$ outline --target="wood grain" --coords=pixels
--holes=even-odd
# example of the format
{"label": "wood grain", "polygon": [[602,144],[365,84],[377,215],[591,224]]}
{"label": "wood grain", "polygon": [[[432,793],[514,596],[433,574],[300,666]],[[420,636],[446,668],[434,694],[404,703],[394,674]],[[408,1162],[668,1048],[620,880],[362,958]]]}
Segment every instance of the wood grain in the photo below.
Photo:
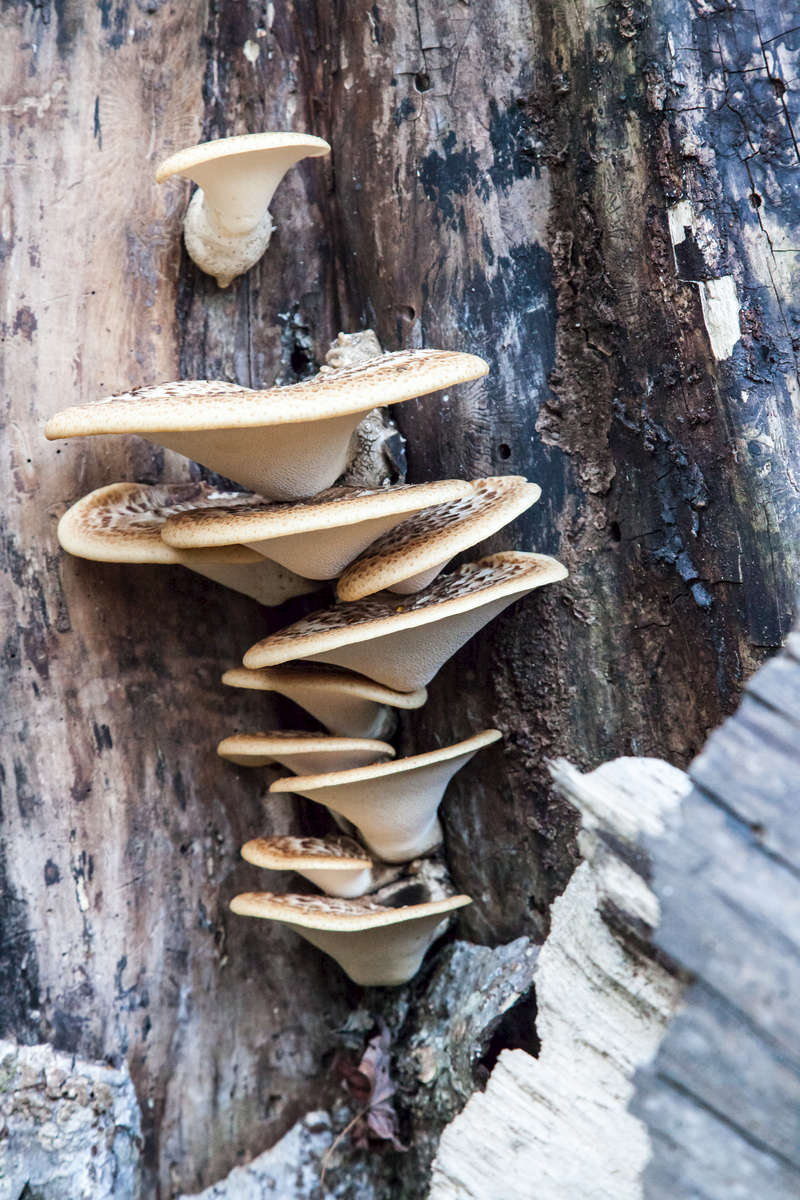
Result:
{"label": "wood grain", "polygon": [[[218,688],[218,674],[277,623],[275,617],[180,570],[130,570],[61,559],[53,531],[65,504],[113,479],[178,480],[198,470],[136,438],[47,445],[39,434],[46,416],[64,405],[162,378],[211,376],[255,385],[313,374],[337,331],[373,326],[387,349],[430,344],[479,352],[491,361],[490,379],[401,410],[411,479],[520,472],[542,484],[543,500],[481,552],[513,546],[558,554],[572,578],[514,607],[440,673],[426,709],[403,721],[400,751],[424,750],[496,725],[506,739],[454,783],[443,813],[456,886],[476,897],[461,934],[489,942],[546,933],[550,905],[576,865],[574,815],[550,789],[545,760],[560,753],[586,768],[619,754],[657,754],[685,766],[738,699],[744,680],[787,633],[798,571],[797,258],[795,22],[788,3],[604,5],[596,0],[353,6],[120,0],[118,4],[8,3],[1,18],[3,351],[5,574],[2,1031],[90,1056],[127,1056],[146,1118],[148,1185],[164,1194],[203,1186],[270,1143],[325,1094],[330,1033],[347,1012],[346,989],[336,970],[284,934],[228,920],[228,897],[259,880],[236,860],[241,841],[290,828],[289,809],[263,805],[263,779],[218,763],[211,749],[222,735],[274,721],[262,698]],[[331,162],[305,163],[287,177],[272,206],[278,232],[260,265],[223,292],[188,262],[178,236],[189,185],[150,182],[159,158],[201,138],[280,127],[310,130],[334,143]],[[725,358],[707,306],[732,279],[741,336]]]}

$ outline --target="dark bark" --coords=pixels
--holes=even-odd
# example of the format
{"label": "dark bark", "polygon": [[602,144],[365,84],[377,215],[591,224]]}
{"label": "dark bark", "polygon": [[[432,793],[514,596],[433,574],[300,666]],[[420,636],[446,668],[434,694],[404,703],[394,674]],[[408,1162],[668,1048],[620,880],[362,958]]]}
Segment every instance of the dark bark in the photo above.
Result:
{"label": "dark bark", "polygon": [[[311,374],[337,331],[373,326],[387,349],[424,344],[478,351],[491,361],[489,380],[399,409],[412,479],[519,471],[543,485],[541,503],[482,551],[514,545],[558,554],[571,569],[570,581],[513,608],[439,673],[426,708],[403,723],[402,749],[423,749],[495,724],[506,738],[453,783],[444,812],[455,884],[477,898],[460,932],[488,943],[546,931],[548,906],[574,865],[573,816],[548,788],[544,759],[559,753],[586,767],[622,753],[656,754],[683,766],[737,700],[743,680],[788,631],[800,522],[793,276],[797,232],[795,84],[785,67],[798,35],[787,4],[712,6],[567,3],[377,6],[276,4],[270,26],[262,4],[78,4],[7,5],[3,19],[4,188],[0,248],[6,269],[5,350],[8,615],[4,811],[6,847],[3,1030],[25,1040],[44,1038],[85,1055],[127,1055],[144,1109],[151,1178],[189,1190],[268,1144],[331,1086],[324,1058],[352,997],[334,968],[288,935],[228,919],[229,896],[261,879],[236,861],[245,837],[289,828],[289,808],[263,807],[263,779],[215,762],[215,741],[237,728],[264,728],[272,717],[261,699],[217,687],[218,674],[280,618],[177,569],[125,570],[59,558],[54,519],[77,496],[115,478],[182,479],[190,468],[134,439],[47,446],[39,434],[46,415],[67,403],[163,378],[213,376],[254,385]],[[289,125],[328,137],[335,154],[290,173],[272,205],[278,232],[261,264],[224,293],[190,264],[178,243],[186,186],[154,187],[150,170],[164,154],[200,138]],[[700,302],[701,286],[732,276],[741,311],[741,337],[728,357],[712,350]]]}

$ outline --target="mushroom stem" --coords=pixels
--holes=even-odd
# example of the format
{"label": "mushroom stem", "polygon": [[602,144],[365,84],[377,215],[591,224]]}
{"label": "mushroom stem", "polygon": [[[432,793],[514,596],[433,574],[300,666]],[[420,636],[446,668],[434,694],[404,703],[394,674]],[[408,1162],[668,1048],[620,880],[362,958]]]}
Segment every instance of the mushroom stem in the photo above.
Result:
{"label": "mushroom stem", "polygon": [[346,468],[350,439],[362,416],[359,411],[304,425],[300,431],[295,424],[190,431],[160,432],[154,438],[158,443],[206,465],[216,472],[274,500],[286,501],[315,495],[329,486]]}
{"label": "mushroom stem", "polygon": [[265,209],[253,226],[234,231],[226,227],[208,201],[203,190],[198,187],[189,204],[184,221],[184,237],[187,251],[194,262],[205,272],[214,276],[219,288],[227,288],[233,279],[249,270],[263,255],[269,243],[274,227],[269,209]]}
{"label": "mushroom stem", "polygon": [[331,896],[349,899],[359,897],[370,891],[374,885],[372,868],[368,866],[359,871],[345,872],[338,870],[319,868],[304,868],[301,873],[307,879],[325,893]]}
{"label": "mushroom stem", "polygon": [[333,956],[352,981],[361,986],[395,987],[407,983],[416,974],[429,947],[447,924],[446,915],[434,914],[416,920],[408,931],[402,944],[386,937],[386,929],[365,930],[354,935],[349,942],[327,930],[293,927],[303,938],[322,951]]}

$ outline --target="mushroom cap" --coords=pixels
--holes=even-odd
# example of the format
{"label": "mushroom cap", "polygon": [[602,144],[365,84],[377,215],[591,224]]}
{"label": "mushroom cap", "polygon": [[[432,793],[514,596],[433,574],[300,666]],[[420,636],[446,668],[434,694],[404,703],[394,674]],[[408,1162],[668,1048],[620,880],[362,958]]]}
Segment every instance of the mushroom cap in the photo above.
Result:
{"label": "mushroom cap", "polygon": [[295,776],[278,779],[270,787],[270,792],[274,793],[322,791],[398,774],[404,774],[431,766],[468,753],[472,754],[502,738],[501,730],[488,729],[449,746],[388,762],[372,764],[368,766],[308,776]]}
{"label": "mushroom cap", "polygon": [[233,160],[242,159],[246,165],[250,156],[276,155],[280,157],[288,152],[294,156],[292,162],[310,156],[323,156],[330,153],[331,147],[325,140],[311,135],[286,132],[263,132],[217,139],[180,150],[161,162],[156,170],[155,181],[161,183],[175,175],[185,176],[205,186],[201,177],[205,174],[205,168],[232,164]]}
{"label": "mushroom cap", "polygon": [[302,688],[312,689],[322,695],[327,693],[332,696],[345,695],[407,710],[421,708],[427,700],[427,691],[424,687],[411,692],[401,692],[387,687],[359,674],[316,663],[287,663],[280,667],[251,669],[243,667],[229,669],[222,675],[222,681],[225,685],[279,693],[291,696],[291,690]]}
{"label": "mushroom cap", "polygon": [[190,566],[209,563],[247,564],[260,562],[261,555],[242,545],[188,551],[175,549],[162,540],[161,531],[168,516],[193,508],[210,508],[223,501],[231,506],[250,499],[247,493],[226,493],[202,483],[151,485],[121,482],[96,489],[73,504],[61,518],[58,527],[59,542],[68,553],[95,561],[132,563],[175,564]]}
{"label": "mushroom cap", "polygon": [[[277,665],[295,659],[325,656],[326,660],[364,672],[390,686],[410,690],[428,682],[447,658],[514,598],[530,590],[567,577],[566,568],[555,559],[544,555],[511,551],[492,555],[440,577],[422,592],[404,598],[385,592],[350,604],[342,604],[315,613],[267,637],[250,648],[244,656],[244,666],[255,668]],[[447,621],[449,627],[437,626],[427,638],[420,635],[425,626]]]}
{"label": "mushroom cap", "polygon": [[326,839],[283,835],[273,837],[252,839],[242,846],[241,855],[247,862],[265,869],[284,870],[320,869],[342,871],[370,867],[373,861],[370,855],[352,839],[341,837]]}
{"label": "mushroom cap", "polygon": [[324,805],[354,825],[371,851],[386,862],[404,862],[428,853],[442,841],[442,832],[436,815],[444,793],[452,777],[480,750],[502,738],[500,731],[489,729],[451,746],[387,763],[373,764],[367,767],[279,779],[270,788],[271,793],[293,792]]}
{"label": "mushroom cap", "polygon": [[257,767],[278,763],[296,772],[316,768],[322,772],[348,769],[373,763],[379,759],[395,757],[395,749],[388,743],[375,739],[338,737],[301,731],[277,731],[268,733],[238,734],[227,737],[220,742],[217,749],[219,756],[238,765]]}
{"label": "mushroom cap", "polygon": [[417,709],[428,700],[425,687],[405,694],[375,683],[365,677],[319,664],[291,663],[282,667],[257,670],[236,668],[223,673],[222,682],[229,685],[277,692],[305,709],[333,734],[351,737],[386,738],[396,720],[394,708]]}
{"label": "mushroom cap", "polygon": [[367,899],[350,900],[319,896],[281,895],[266,892],[238,894],[231,902],[231,908],[235,913],[275,920],[289,926],[320,949],[334,957],[351,979],[364,986],[396,986],[408,981],[415,973],[447,914],[471,902],[471,898],[464,895],[393,908],[379,905]]}
{"label": "mushroom cap", "polygon": [[394,516],[399,520],[405,514],[456,499],[469,493],[470,485],[457,479],[429,483],[401,485],[385,489],[366,489],[351,487],[330,488],[309,499],[287,502],[271,502],[254,497],[251,503],[181,512],[168,520],[162,532],[165,542],[179,548],[196,548],[283,539],[287,537],[318,532]]}
{"label": "mushroom cap", "polygon": [[486,375],[489,365],[475,355],[426,348],[387,354],[355,366],[321,372],[312,378],[288,386],[257,390],[217,381],[181,381],[140,388],[103,399],[69,407],[51,417],[44,428],[47,439],[120,433],[141,435],[255,428],[327,420],[397,403]]}
{"label": "mushroom cap", "polygon": [[320,929],[343,933],[354,933],[406,923],[434,915],[444,914],[471,903],[471,897],[461,894],[438,900],[394,908],[384,906],[363,898],[352,900],[322,896],[289,894],[281,895],[267,892],[251,893],[236,895],[229,906],[235,913],[276,920],[305,929]]}
{"label": "mushroom cap", "polygon": [[[352,602],[424,574],[426,582],[430,582],[430,572],[439,568],[457,554],[495,533],[536,502],[541,494],[541,488],[518,475],[474,480],[469,494],[429,507],[408,518],[380,537],[353,563],[345,569],[337,584],[337,596],[341,601]],[[417,591],[416,587],[401,590]]]}

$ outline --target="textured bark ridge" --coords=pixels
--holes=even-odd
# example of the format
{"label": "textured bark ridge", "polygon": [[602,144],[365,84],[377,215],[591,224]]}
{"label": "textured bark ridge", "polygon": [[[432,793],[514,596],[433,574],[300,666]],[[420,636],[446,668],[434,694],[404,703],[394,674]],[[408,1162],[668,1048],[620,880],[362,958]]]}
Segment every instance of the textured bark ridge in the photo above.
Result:
{"label": "textured bark ridge", "polygon": [[[265,798],[263,777],[219,763],[212,748],[224,734],[276,724],[285,708],[217,682],[247,647],[286,621],[177,568],[127,568],[61,559],[55,519],[77,497],[112,480],[180,481],[198,470],[136,438],[44,443],[44,419],[65,404],[184,375],[253,384],[294,381],[315,371],[336,331],[373,328],[386,350],[425,344],[478,352],[491,360],[489,379],[402,408],[409,479],[516,472],[542,484],[543,500],[482,552],[513,546],[557,554],[572,570],[567,583],[515,606],[440,672],[425,710],[403,720],[400,752],[429,749],[496,725],[506,738],[451,787],[443,817],[456,887],[476,896],[458,936],[492,944],[545,936],[550,902],[562,891],[575,865],[575,815],[550,789],[544,759],[562,754],[585,769],[618,754],[657,755],[684,767],[736,700],[744,678],[787,631],[800,531],[797,367],[796,20],[788,0],[751,4],[554,2],[335,6],[149,2],[65,3],[7,4],[0,19],[2,314],[4,637],[1,1033],[89,1058],[127,1060],[143,1112],[145,1188],[160,1195],[199,1190],[267,1147],[337,1090],[328,1068],[337,1029],[358,1000],[334,967],[285,932],[229,919],[228,898],[263,881],[237,854],[246,838],[299,829],[289,804]],[[150,181],[161,157],[202,138],[289,126],[330,140],[333,156],[290,171],[271,205],[277,231],[259,266],[223,292],[189,263],[178,238],[189,185]],[[413,1169],[397,1159],[393,1197]]]}

